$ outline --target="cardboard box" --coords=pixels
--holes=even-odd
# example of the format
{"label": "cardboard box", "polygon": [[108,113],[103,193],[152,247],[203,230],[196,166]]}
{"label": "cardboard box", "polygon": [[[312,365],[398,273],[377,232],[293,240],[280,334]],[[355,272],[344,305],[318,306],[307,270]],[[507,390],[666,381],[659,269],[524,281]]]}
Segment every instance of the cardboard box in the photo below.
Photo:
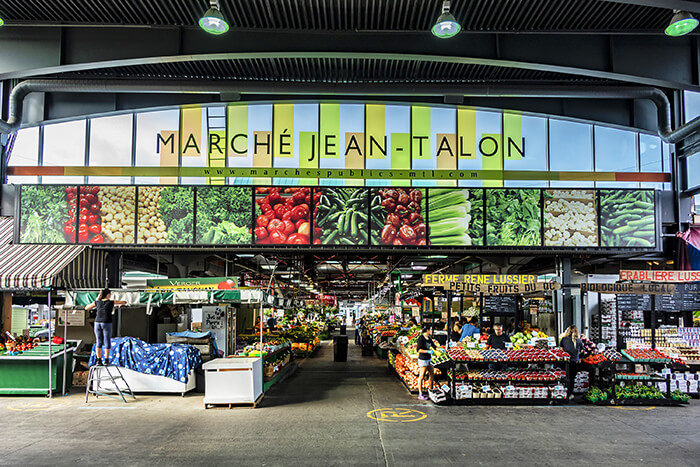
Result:
{"label": "cardboard box", "polygon": [[75,371],[73,374],[73,378],[72,385],[76,387],[86,387],[88,378],[89,371]]}

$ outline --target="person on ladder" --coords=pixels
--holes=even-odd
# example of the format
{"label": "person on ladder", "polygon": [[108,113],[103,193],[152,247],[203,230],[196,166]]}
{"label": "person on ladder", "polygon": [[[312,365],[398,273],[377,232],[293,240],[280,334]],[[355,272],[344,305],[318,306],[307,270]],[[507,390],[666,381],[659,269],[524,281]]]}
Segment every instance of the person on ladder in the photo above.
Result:
{"label": "person on ladder", "polygon": [[[86,306],[84,310],[89,311],[96,308],[96,316],[94,326],[94,331],[96,338],[96,355],[95,366],[102,366],[109,363],[109,359],[111,347],[112,327],[112,314],[115,306],[120,307],[127,304],[125,301],[115,301],[111,300],[111,293],[110,289],[106,288],[100,292],[96,301]],[[105,346],[104,359],[102,358],[103,350]]]}

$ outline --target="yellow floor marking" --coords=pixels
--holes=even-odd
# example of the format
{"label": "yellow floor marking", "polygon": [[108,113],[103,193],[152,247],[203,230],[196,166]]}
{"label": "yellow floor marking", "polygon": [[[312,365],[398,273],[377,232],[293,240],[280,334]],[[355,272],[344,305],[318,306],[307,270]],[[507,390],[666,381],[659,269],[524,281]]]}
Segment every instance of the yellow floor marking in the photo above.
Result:
{"label": "yellow floor marking", "polygon": [[428,416],[424,413],[413,409],[397,408],[383,408],[367,412],[367,416],[372,419],[380,421],[405,423],[419,421],[424,419]]}

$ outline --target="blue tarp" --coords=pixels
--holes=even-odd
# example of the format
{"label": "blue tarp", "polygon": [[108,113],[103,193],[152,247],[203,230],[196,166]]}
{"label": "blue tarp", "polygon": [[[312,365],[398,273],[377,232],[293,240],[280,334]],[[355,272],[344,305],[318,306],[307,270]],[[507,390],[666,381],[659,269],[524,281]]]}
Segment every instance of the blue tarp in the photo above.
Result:
{"label": "blue tarp", "polygon": [[166,334],[168,335],[178,337],[185,337],[189,338],[200,339],[210,337],[212,338],[212,344],[214,355],[218,357],[219,353],[216,341],[216,336],[212,331],[204,332],[196,332],[187,330],[180,332],[170,332]]}
{"label": "blue tarp", "polygon": [[[133,337],[111,338],[110,364],[126,368],[143,373],[168,377],[183,383],[187,383],[190,372],[202,365],[201,353],[197,348],[184,344],[149,344]],[[93,345],[92,353],[90,359],[90,366],[96,360],[95,345]]]}

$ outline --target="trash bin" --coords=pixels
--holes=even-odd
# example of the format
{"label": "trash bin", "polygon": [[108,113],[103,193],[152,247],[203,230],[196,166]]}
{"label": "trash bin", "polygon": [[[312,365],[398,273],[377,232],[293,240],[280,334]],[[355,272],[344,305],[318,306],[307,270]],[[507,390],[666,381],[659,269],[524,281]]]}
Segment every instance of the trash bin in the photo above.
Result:
{"label": "trash bin", "polygon": [[347,335],[338,335],[333,338],[334,357],[334,361],[339,362],[343,362],[347,361],[348,345],[348,339]]}
{"label": "trash bin", "polygon": [[341,324],[340,327],[340,334],[342,335],[346,335],[347,327],[347,325],[345,324]]}

